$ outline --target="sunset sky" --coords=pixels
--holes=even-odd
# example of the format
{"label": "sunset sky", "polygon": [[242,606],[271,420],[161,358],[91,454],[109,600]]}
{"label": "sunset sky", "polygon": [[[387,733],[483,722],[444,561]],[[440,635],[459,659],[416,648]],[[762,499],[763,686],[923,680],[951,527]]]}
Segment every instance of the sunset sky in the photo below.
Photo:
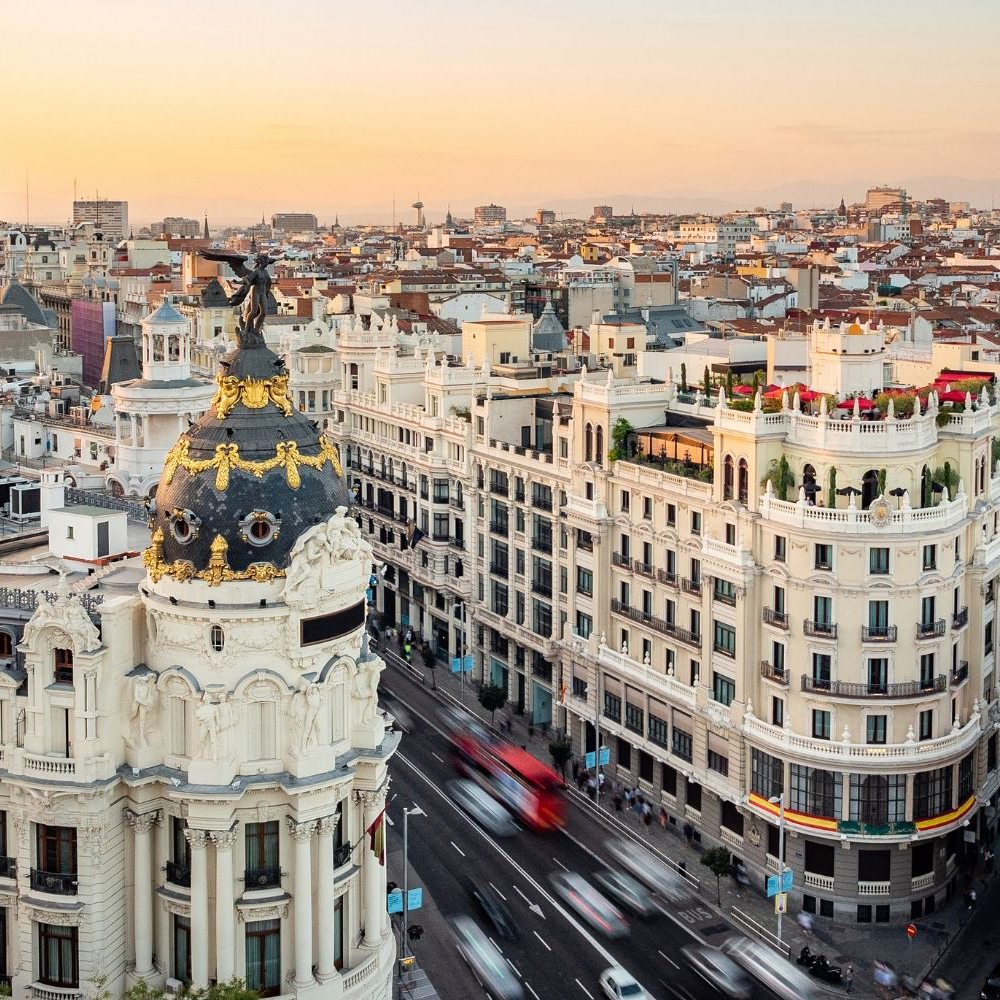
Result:
{"label": "sunset sky", "polygon": [[135,224],[179,213],[227,223],[284,210],[311,210],[327,219],[387,221],[394,192],[400,218],[420,191],[431,219],[492,199],[517,212],[610,200],[620,209],[660,208],[669,199],[724,199],[743,205],[814,196],[819,203],[860,197],[868,184],[904,182],[916,196],[972,197],[985,204],[1000,187],[1000,68],[991,50],[1000,28],[1000,5],[992,0],[837,0],[700,1],[594,0],[387,0],[383,3],[298,0],[294,3],[100,0],[88,7],[62,0],[45,3],[4,0],[4,55],[0,67],[0,219],[24,220],[27,174],[32,221],[65,221],[74,194],[128,198]]}

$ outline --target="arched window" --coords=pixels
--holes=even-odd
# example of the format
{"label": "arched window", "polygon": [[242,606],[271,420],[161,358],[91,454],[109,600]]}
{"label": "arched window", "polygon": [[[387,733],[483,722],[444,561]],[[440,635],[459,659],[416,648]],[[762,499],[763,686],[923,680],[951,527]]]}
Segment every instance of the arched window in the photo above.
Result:
{"label": "arched window", "polygon": [[867,510],[878,495],[878,474],[876,470],[868,470],[864,475],[862,479],[862,509]]}
{"label": "arched window", "polygon": [[211,647],[214,652],[221,652],[225,644],[225,636],[222,627],[218,625],[212,625],[210,631],[210,641]]}
{"label": "arched window", "polygon": [[749,475],[748,464],[745,458],[741,458],[738,467],[738,494],[739,502],[745,506],[748,504],[749,486]]}
{"label": "arched window", "polygon": [[732,499],[734,494],[734,465],[732,457],[727,455],[724,460],[723,497],[726,501]]}
{"label": "arched window", "polygon": [[584,444],[585,458],[585,462],[591,462],[593,459],[593,444],[592,427],[589,422],[585,427]]}
{"label": "arched window", "polygon": [[13,643],[11,635],[9,633],[0,631],[0,657],[5,658],[13,656]]}
{"label": "arched window", "polygon": [[604,435],[603,426],[597,424],[595,439],[595,461],[599,464],[603,465],[604,457]]}

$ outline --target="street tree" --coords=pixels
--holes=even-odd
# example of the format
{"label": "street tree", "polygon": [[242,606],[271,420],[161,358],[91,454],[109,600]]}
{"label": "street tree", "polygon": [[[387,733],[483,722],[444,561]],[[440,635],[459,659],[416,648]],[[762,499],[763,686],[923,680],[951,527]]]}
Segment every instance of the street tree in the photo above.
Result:
{"label": "street tree", "polygon": [[725,848],[720,846],[707,850],[701,855],[700,863],[709,868],[716,877],[717,881],[717,905],[721,905],[721,888],[720,881],[722,876],[729,876],[733,874],[733,868],[731,864],[729,851]]}
{"label": "street tree", "polygon": [[485,709],[491,711],[491,726],[494,721],[495,711],[503,706],[506,702],[506,690],[502,687],[491,683],[487,684],[483,684],[479,691],[478,697],[481,704]]}
{"label": "street tree", "polygon": [[565,771],[566,765],[572,757],[572,745],[567,735],[563,733],[559,733],[549,744],[549,753],[552,758],[554,766],[558,769],[565,782]]}

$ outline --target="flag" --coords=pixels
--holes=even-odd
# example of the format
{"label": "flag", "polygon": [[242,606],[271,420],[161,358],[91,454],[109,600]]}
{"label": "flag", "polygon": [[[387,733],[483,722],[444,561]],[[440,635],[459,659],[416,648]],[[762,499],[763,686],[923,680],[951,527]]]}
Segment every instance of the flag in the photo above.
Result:
{"label": "flag", "polygon": [[370,846],[372,853],[376,855],[380,865],[384,866],[385,862],[385,848],[384,825],[385,810],[383,809],[378,815],[366,832],[370,839]]}

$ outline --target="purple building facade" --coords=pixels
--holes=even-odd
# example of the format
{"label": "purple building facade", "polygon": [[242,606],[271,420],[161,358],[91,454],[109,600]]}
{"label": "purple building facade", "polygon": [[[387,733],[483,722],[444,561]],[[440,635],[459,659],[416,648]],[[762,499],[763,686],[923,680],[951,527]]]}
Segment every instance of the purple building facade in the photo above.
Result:
{"label": "purple building facade", "polygon": [[114,303],[82,298],[78,298],[71,301],[71,350],[82,357],[82,376],[84,385],[96,387],[100,381],[105,351],[105,341],[115,333],[115,316]]}

